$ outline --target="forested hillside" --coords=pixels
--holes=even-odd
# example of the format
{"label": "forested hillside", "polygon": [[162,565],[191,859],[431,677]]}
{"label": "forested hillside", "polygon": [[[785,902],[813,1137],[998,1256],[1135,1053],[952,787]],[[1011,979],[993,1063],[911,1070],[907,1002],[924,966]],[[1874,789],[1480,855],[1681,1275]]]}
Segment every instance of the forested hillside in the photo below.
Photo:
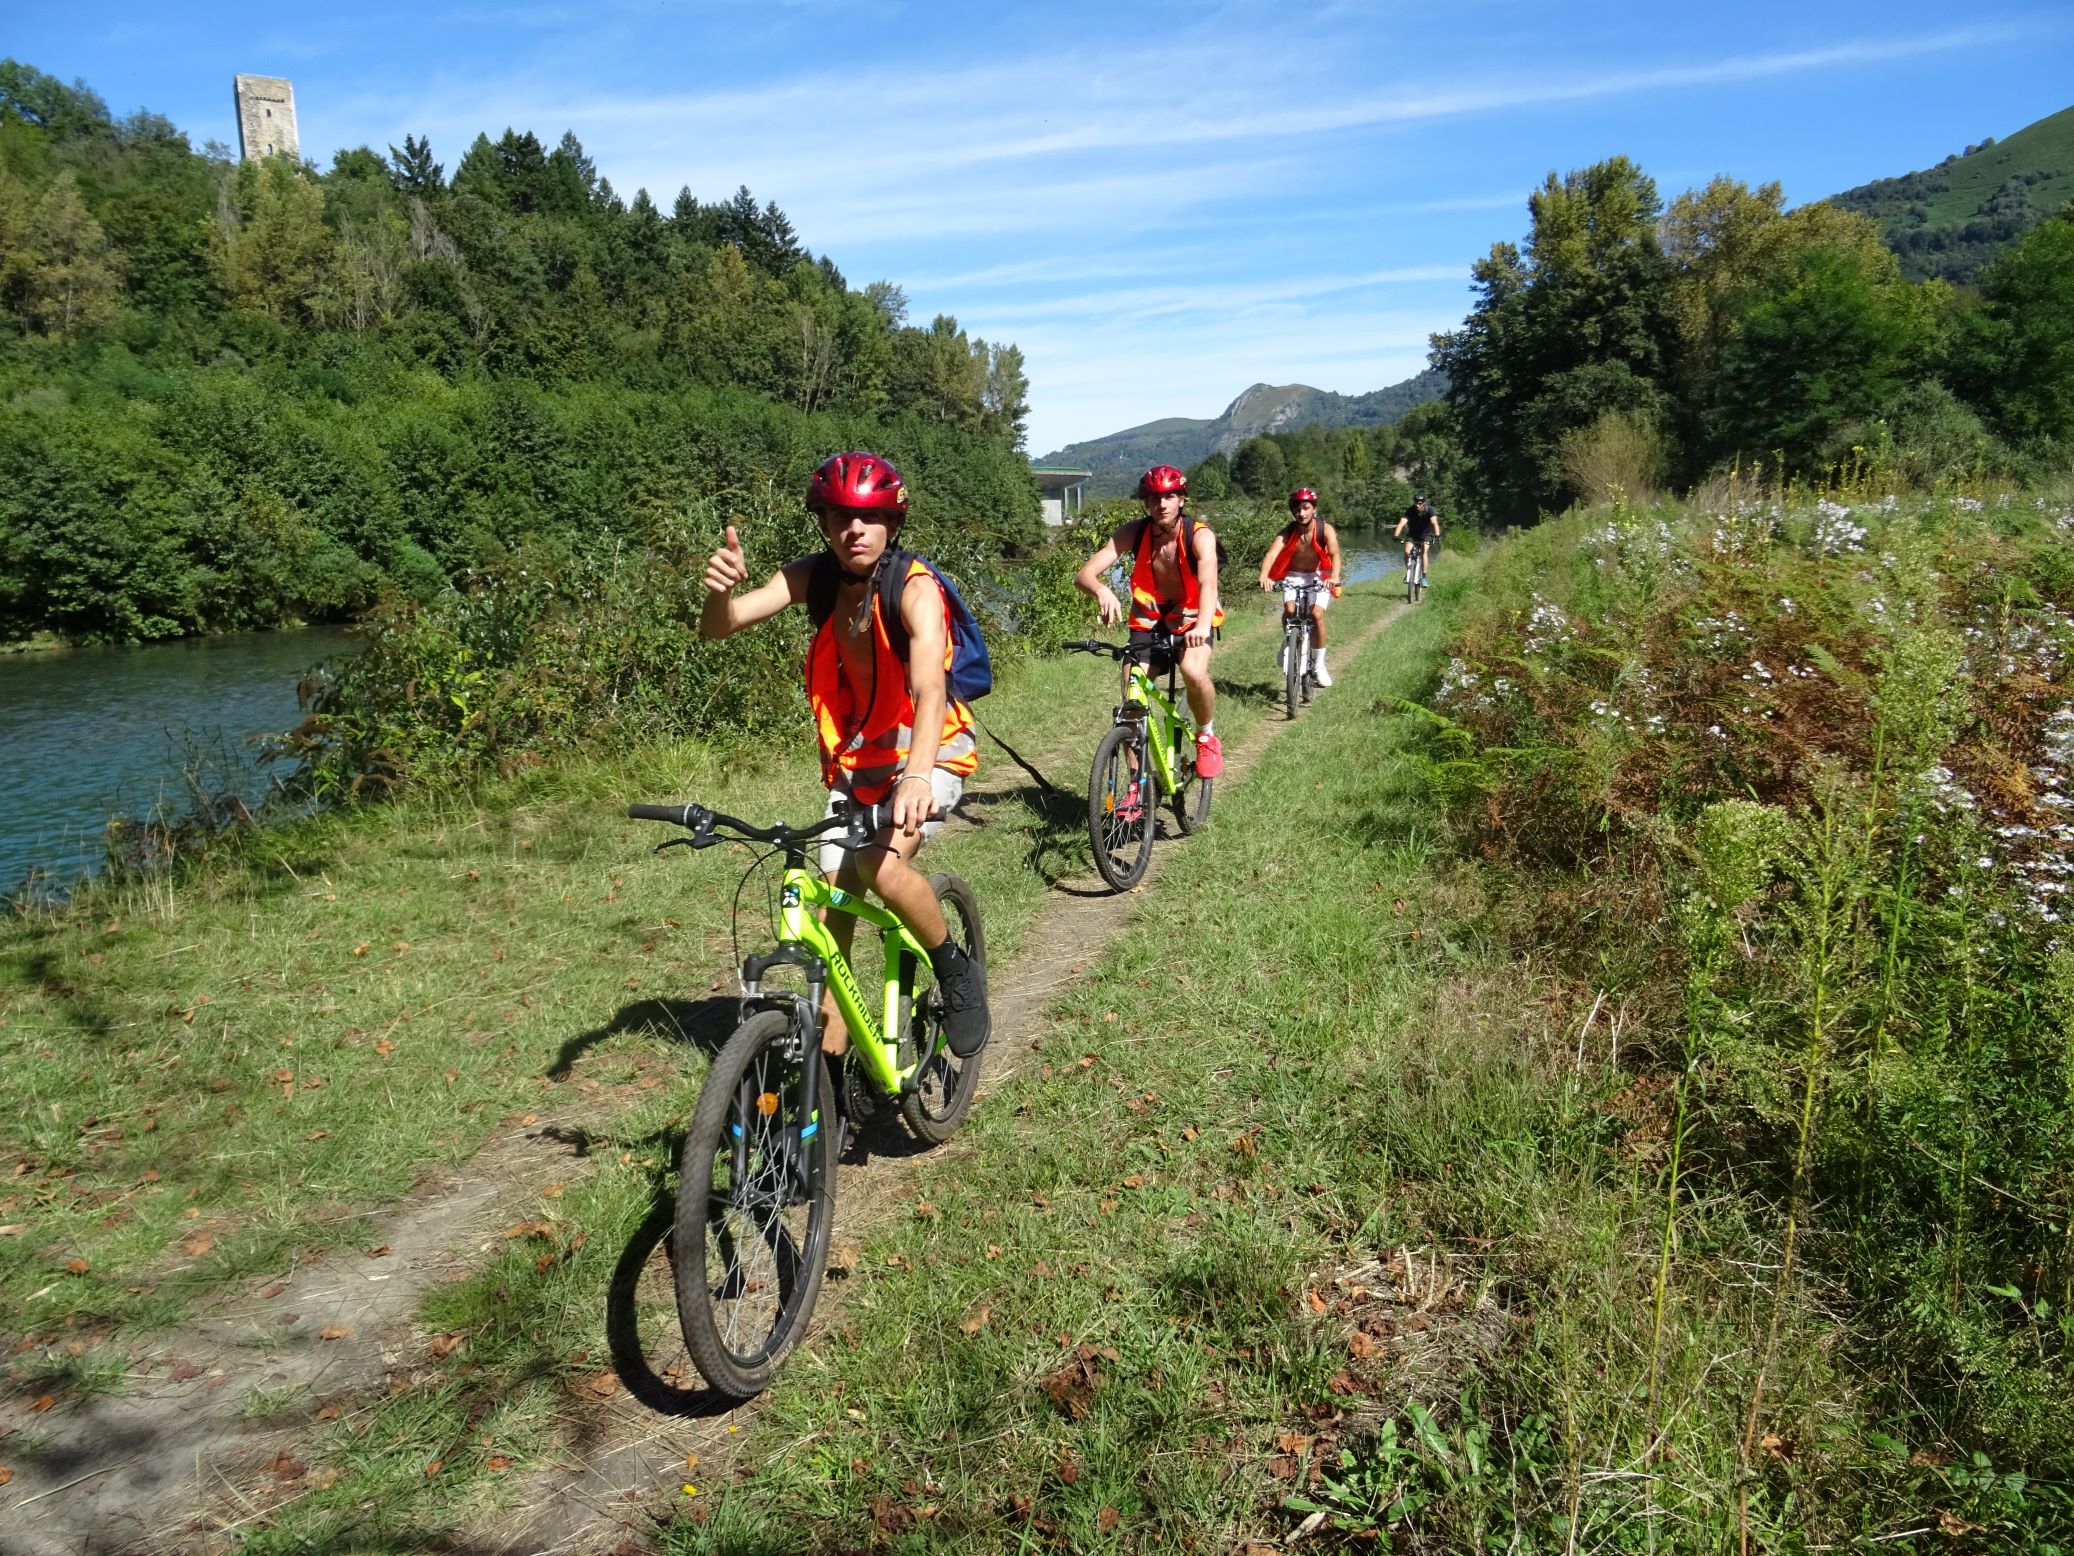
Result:
{"label": "forested hillside", "polygon": [[1992,136],[1944,159],[1933,168],[1872,182],[1832,197],[1831,204],[1874,218],[1910,281],[1939,278],[1958,284],[1970,283],[2013,242],[2074,196],[2074,108],[2067,108],[1998,141]]}
{"label": "forested hillside", "polygon": [[2064,469],[2074,450],[2074,206],[2039,224],[1982,272],[1977,293],[1906,279],[1871,218],[1822,203],[1785,211],[1781,188],[1719,178],[1664,205],[1653,180],[1625,156],[1547,180],[1530,201],[1531,229],[1523,243],[1499,242],[1472,271],[1478,299],[1461,328],[1435,337],[1433,362],[1449,376],[1448,405],[1478,503],[1489,518],[1524,522],[1582,499],[1689,487],[1713,475],[1820,481],[1844,472],[1906,487],[2032,477]]}
{"label": "forested hillside", "polygon": [[504,565],[523,542],[565,557],[613,546],[696,550],[728,511],[794,489],[827,451],[868,443],[898,459],[914,485],[916,529],[955,513],[964,539],[999,553],[1036,537],[1037,502],[1019,451],[1028,390],[1017,348],[968,338],[948,316],[912,326],[897,284],[853,287],[828,258],[812,255],[777,205],[747,191],[714,203],[680,190],[667,214],[643,190],[623,199],[569,133],[551,151],[529,130],[479,136],[449,171],[426,142],[340,151],[326,172],[282,158],[237,164],[148,111],[118,121],[94,93],[10,60],[0,63],[0,375],[11,426],[0,446],[0,642],[48,632],[75,639],[137,639],[359,614],[391,587],[424,598],[473,569]]}

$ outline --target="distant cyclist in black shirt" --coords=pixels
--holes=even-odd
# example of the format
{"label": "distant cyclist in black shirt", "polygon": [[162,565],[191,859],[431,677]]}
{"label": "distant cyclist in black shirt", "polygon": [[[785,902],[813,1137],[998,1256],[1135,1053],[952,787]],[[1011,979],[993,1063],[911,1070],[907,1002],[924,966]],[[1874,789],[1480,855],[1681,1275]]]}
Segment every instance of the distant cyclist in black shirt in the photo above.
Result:
{"label": "distant cyclist in black shirt", "polygon": [[1397,521],[1393,534],[1404,542],[1407,567],[1415,545],[1419,551],[1422,568],[1430,570],[1430,545],[1441,533],[1440,516],[1429,504],[1425,493],[1418,493]]}

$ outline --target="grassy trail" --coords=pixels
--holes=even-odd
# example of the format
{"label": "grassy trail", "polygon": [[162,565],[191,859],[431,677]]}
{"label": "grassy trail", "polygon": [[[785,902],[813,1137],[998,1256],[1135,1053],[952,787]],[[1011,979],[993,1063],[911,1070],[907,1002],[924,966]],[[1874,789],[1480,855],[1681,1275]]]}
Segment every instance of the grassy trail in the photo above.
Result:
{"label": "grassy trail", "polygon": [[899,1548],[997,1550],[1051,1538],[1074,1550],[1231,1549],[1264,1527],[1279,1473],[1299,1474],[1346,1412],[1333,1379],[1351,1363],[1333,1301],[1357,1285],[1375,1310],[1434,1313],[1433,1341],[1372,1349],[1371,1366],[1425,1368],[1478,1332],[1461,1282],[1412,1249],[1387,1260],[1390,1166],[1364,1139],[1375,1084],[1416,1066],[1406,1031],[1440,994],[1461,953],[1428,930],[1451,910],[1426,868],[1431,836],[1395,704],[1428,677],[1447,611],[1439,597],[1338,667],[1339,685],[1266,749],[1246,782],[1219,796],[1215,825],[1173,859],[1127,933],[1101,952],[1058,1003],[1031,1059],[952,1146],[917,1164],[903,1208],[865,1239],[838,1326],[797,1355],[733,1467],[741,1479],[702,1488],[664,1533],[671,1549],[763,1551],[897,1544]]}

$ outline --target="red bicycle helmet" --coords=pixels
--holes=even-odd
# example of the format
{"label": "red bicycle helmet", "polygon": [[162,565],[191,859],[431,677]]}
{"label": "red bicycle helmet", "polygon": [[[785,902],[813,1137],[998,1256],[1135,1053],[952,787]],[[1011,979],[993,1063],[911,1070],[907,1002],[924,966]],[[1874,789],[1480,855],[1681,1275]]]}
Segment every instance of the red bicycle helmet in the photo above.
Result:
{"label": "red bicycle helmet", "polygon": [[1293,513],[1301,503],[1308,501],[1314,504],[1318,501],[1316,491],[1307,487],[1298,489],[1290,493],[1287,501],[1289,509]]}
{"label": "red bicycle helmet", "polygon": [[853,451],[832,455],[812,474],[806,496],[806,507],[815,513],[829,506],[887,511],[904,517],[908,508],[908,492],[900,472],[886,459],[866,451]]}
{"label": "red bicycle helmet", "polygon": [[1157,465],[1146,470],[1138,483],[1137,494],[1141,499],[1171,493],[1185,494],[1187,490],[1187,479],[1184,471],[1169,465]]}

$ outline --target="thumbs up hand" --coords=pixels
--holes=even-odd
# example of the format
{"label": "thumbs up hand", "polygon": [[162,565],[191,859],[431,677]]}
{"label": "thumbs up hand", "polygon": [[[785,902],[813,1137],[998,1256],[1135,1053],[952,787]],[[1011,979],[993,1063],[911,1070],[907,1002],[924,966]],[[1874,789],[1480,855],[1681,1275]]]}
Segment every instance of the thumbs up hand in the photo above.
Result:
{"label": "thumbs up hand", "polygon": [[734,525],[726,526],[724,544],[709,559],[704,578],[705,587],[713,594],[726,596],[748,577],[746,557]]}

